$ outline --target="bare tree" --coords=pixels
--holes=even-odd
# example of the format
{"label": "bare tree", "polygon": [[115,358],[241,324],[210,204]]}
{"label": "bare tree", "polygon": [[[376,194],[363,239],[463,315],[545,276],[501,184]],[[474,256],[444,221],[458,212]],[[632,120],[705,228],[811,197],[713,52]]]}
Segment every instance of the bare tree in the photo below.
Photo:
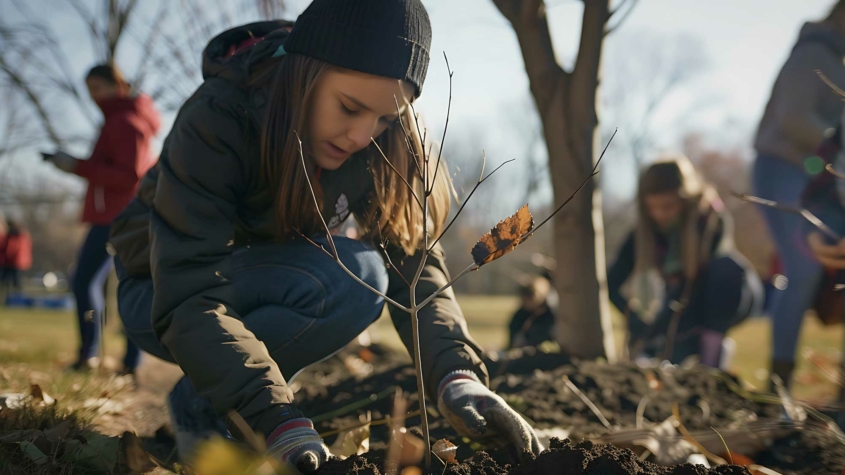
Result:
{"label": "bare tree", "polygon": [[[201,81],[201,53],[208,40],[224,29],[240,23],[279,17],[284,9],[284,0],[240,0],[235,2],[188,0],[139,2],[135,0],[43,0],[37,10],[31,2],[13,0],[0,6],[0,93],[4,99],[15,98],[29,119],[25,126],[17,125],[16,135],[27,135],[30,146],[61,148],[89,145],[94,135],[98,117],[85,91],[78,65],[73,65],[73,57],[85,57],[86,52],[75,49],[70,56],[67,44],[72,44],[77,30],[83,31],[90,45],[89,56],[96,62],[117,62],[129,75],[129,81],[134,88],[148,92],[163,110],[176,110]],[[0,158],[22,149],[21,145],[11,147],[5,143],[10,138],[0,138]],[[5,110],[1,123],[22,123],[11,119],[13,111]],[[43,13],[44,9],[51,11],[50,20]],[[119,54],[124,48],[132,53]]]}
{"label": "bare tree", "polygon": [[[610,0],[592,0],[583,2],[584,7],[579,51],[572,71],[567,71],[557,62],[551,39],[544,0],[492,0],[511,25],[519,42],[532,94],[542,122],[555,200],[560,201],[577,187],[581,178],[589,174],[594,165],[598,120],[596,104],[603,39],[614,27],[609,26],[612,16],[617,26],[632,9],[636,0],[623,0],[616,10],[610,11]],[[560,309],[557,316],[556,337],[564,352],[583,357],[604,357],[615,361],[615,349],[607,297],[603,228],[600,189],[591,180],[554,222],[554,240],[559,267],[556,277],[556,285],[560,298]]]}

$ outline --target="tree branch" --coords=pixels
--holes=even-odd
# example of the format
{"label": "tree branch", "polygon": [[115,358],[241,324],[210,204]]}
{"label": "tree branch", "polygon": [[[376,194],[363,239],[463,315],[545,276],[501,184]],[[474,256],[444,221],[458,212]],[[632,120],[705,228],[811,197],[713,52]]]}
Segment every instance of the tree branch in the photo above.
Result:
{"label": "tree branch", "polygon": [[[313,187],[303,153],[301,140],[298,134],[294,131],[298,143],[300,159],[303,171],[305,173],[316,212],[325,231],[326,237],[331,248],[331,253],[334,260],[346,273],[360,284],[372,292],[381,297],[387,302],[406,312],[410,312],[410,309],[393,300],[361,279],[345,266],[342,261],[336,247],[329,228],[323,217],[316,194]],[[311,243],[316,244],[314,241],[309,239]]]}
{"label": "tree branch", "polygon": [[608,24],[610,19],[615,16],[622,8],[629,3],[631,4],[628,9],[624,11],[618,21],[616,21],[615,25],[611,27],[605,27],[604,35],[602,36],[607,36],[618,29],[625,21],[630,15],[637,5],[638,0],[623,0],[622,4],[621,4],[609,14],[608,19]]}
{"label": "tree branch", "polygon": [[0,54],[0,70],[3,70],[11,79],[15,87],[24,92],[34,107],[51,142],[57,147],[61,147],[62,143],[41,100],[35,92],[20,75],[9,66],[4,57]]}
{"label": "tree branch", "polygon": [[427,252],[430,252],[456,221],[475,192],[483,182],[508,163],[515,161],[515,159],[513,159],[506,161],[501,164],[486,176],[483,175],[484,169],[486,162],[486,154],[484,154],[482,164],[481,173],[478,180],[469,194],[464,200],[456,214],[436,239],[432,245],[427,248]]}
{"label": "tree branch", "polygon": [[561,68],[556,59],[549,29],[544,0],[492,0],[498,9],[510,22],[516,34],[521,50],[532,93],[538,108],[543,116],[561,80],[567,77],[567,73]]}

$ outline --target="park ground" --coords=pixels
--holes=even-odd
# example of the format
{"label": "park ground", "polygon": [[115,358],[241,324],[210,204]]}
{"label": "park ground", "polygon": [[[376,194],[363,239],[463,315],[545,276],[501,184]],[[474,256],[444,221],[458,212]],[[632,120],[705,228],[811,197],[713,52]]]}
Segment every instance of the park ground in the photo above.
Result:
{"label": "park ground", "polygon": [[[124,344],[117,321],[109,321],[105,341],[107,371],[88,374],[69,373],[62,369],[72,361],[77,342],[75,316],[69,311],[58,311],[0,308],[0,395],[14,393],[31,393],[33,383],[53,398],[64,408],[78,411],[100,432],[114,437],[130,430],[143,437],[150,437],[167,422],[164,402],[167,392],[181,374],[176,367],[147,356],[136,383],[115,376]],[[841,356],[843,326],[824,327],[814,318],[808,316],[801,335],[794,397],[816,404],[831,402],[839,392],[832,379],[836,373]],[[767,319],[753,318],[734,329],[730,335],[736,342],[736,353],[731,369],[750,389],[763,388],[768,377],[766,370],[770,349],[770,325]],[[507,320],[518,304],[515,298],[500,296],[463,296],[458,298],[466,315],[471,333],[486,350],[502,349],[507,341]],[[381,318],[371,329],[373,340],[389,346],[401,346],[388,318]],[[621,319],[616,316],[615,327],[617,335],[622,335]]]}

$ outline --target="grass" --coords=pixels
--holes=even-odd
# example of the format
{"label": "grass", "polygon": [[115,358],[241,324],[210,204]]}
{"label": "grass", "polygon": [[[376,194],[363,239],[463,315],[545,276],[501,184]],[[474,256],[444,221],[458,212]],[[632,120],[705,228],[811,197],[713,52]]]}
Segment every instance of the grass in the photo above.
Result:
{"label": "grass", "polygon": [[[28,391],[30,383],[37,382],[47,392],[61,400],[63,395],[70,395],[71,399],[90,397],[107,383],[107,376],[95,374],[83,375],[65,373],[62,369],[73,360],[78,340],[75,317],[70,311],[25,310],[4,308],[0,313],[0,393]],[[843,343],[843,330],[841,326],[824,327],[814,318],[807,317],[799,342],[799,355],[794,396],[816,402],[828,400],[836,396],[837,388],[804,354],[811,353],[816,363],[830,370],[837,369]],[[503,349],[507,342],[507,323],[518,304],[517,299],[509,296],[464,296],[459,297],[472,336],[487,350]],[[767,369],[770,350],[770,324],[766,319],[750,319],[730,332],[730,336],[738,343],[732,370],[754,387],[763,389],[768,379]],[[125,341],[114,318],[105,331],[107,356],[113,361],[123,355]],[[387,317],[383,317],[370,329],[374,339],[390,346],[402,346]],[[622,319],[615,315],[614,324],[620,346],[622,334]]]}

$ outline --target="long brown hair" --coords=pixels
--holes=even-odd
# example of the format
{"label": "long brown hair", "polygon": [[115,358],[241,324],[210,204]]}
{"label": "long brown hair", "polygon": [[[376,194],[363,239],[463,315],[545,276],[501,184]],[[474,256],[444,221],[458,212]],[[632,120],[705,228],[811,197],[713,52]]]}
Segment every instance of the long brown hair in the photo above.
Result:
{"label": "long brown hair", "polygon": [[[665,156],[647,168],[640,176],[638,191],[638,204],[639,218],[635,233],[636,252],[635,270],[646,271],[656,266],[655,255],[656,228],[648,214],[645,204],[645,195],[676,192],[683,202],[683,209],[681,217],[681,256],[685,277],[692,279],[709,254],[719,220],[715,213],[710,213],[704,231],[700,230],[700,218],[713,210],[712,203],[719,198],[714,188],[702,181],[689,159],[682,155]],[[730,243],[731,229],[723,229],[723,243]],[[723,223],[729,226],[728,216],[722,216]]]}
{"label": "long brown hair", "polygon": [[[268,113],[261,139],[262,174],[275,193],[275,210],[280,238],[293,237],[300,233],[311,235],[322,231],[322,224],[313,204],[308,182],[313,184],[322,210],[322,200],[316,175],[316,164],[306,151],[304,155],[308,170],[303,169],[300,157],[300,144],[296,135],[306,144],[308,112],[316,84],[325,71],[338,67],[312,57],[289,53],[270,66],[262,75],[272,78],[268,103]],[[375,139],[378,149],[374,144],[355,154],[350,160],[368,160],[370,172],[374,180],[375,191],[371,205],[355,218],[370,236],[380,235],[403,248],[411,256],[423,241],[423,215],[413,195],[424,198],[423,181],[417,167],[417,161],[422,165],[424,154],[424,144],[418,132],[412,110],[408,106],[400,117],[404,128],[399,124],[392,126]],[[432,238],[438,236],[449,211],[449,177],[445,170],[441,170],[428,201],[430,214],[429,233]],[[395,173],[380,154],[379,148],[402,177]],[[413,192],[406,186],[406,181],[413,188]],[[432,159],[432,173],[436,159]]]}

